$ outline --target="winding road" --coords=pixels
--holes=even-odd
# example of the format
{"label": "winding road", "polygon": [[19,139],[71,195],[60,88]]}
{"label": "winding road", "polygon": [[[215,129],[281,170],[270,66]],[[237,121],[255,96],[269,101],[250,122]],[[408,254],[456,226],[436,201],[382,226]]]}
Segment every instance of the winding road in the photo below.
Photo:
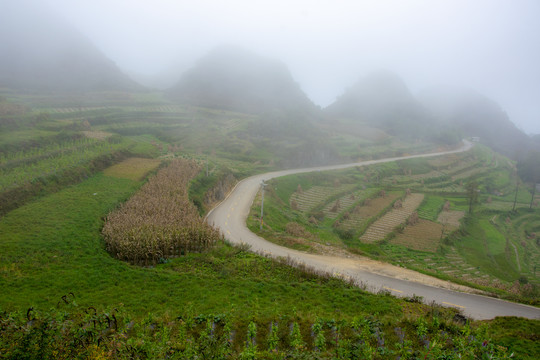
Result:
{"label": "winding road", "polygon": [[331,256],[306,253],[277,245],[266,240],[251,232],[246,226],[246,220],[255,197],[260,188],[261,181],[292,174],[341,169],[406,159],[438,156],[467,151],[473,147],[472,143],[464,140],[463,146],[456,150],[375,160],[346,164],[279,171],[253,176],[240,181],[225,200],[213,209],[207,216],[207,221],[221,230],[230,242],[238,244],[244,243],[249,245],[252,251],[275,257],[289,258],[294,262],[306,265],[315,269],[354,281],[371,292],[388,291],[397,296],[421,296],[426,303],[435,302],[442,305],[461,309],[465,315],[477,319],[489,319],[499,316],[517,316],[540,320],[540,309],[535,307],[505,301],[481,295],[464,292],[471,289],[427,276],[410,270],[357,256]]}

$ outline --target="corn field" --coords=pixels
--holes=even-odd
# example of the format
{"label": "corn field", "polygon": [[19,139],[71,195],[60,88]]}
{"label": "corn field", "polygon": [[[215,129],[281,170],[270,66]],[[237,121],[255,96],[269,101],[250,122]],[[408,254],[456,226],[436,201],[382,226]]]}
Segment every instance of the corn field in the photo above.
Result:
{"label": "corn field", "polygon": [[210,247],[223,237],[218,230],[207,224],[199,215],[196,207],[189,201],[188,194],[189,181],[200,171],[200,167],[193,161],[182,159],[177,159],[153,177],[142,187],[140,191],[118,209],[109,214],[102,231],[106,244],[107,251],[117,258],[134,264],[146,266],[156,264],[168,258],[182,255],[191,252],[200,252]]}

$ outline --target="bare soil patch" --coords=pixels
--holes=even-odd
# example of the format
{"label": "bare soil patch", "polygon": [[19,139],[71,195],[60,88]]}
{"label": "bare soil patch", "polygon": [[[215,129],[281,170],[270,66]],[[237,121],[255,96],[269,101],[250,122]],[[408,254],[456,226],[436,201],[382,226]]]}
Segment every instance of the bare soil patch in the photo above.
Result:
{"label": "bare soil patch", "polygon": [[465,216],[465,212],[463,211],[458,211],[451,210],[447,211],[442,211],[439,215],[437,221],[438,222],[445,225],[450,226],[456,229],[460,227],[460,220]]}

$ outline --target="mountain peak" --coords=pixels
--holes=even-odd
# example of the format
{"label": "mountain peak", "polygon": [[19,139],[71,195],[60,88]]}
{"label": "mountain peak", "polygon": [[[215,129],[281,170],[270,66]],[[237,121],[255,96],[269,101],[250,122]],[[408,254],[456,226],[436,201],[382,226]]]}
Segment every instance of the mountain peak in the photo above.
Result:
{"label": "mountain peak", "polygon": [[20,89],[64,91],[133,90],[141,88],[119,70],[117,66],[92,44],[92,42],[71,25],[43,4],[23,0],[16,2],[9,2],[0,9],[0,86]]}
{"label": "mountain peak", "polygon": [[196,63],[194,67],[183,74],[179,82],[170,91],[171,96],[179,101],[201,106],[221,108],[258,113],[270,110],[310,110],[316,108],[302,91],[291,75],[287,67],[282,63],[273,59],[269,59],[237,46],[221,46],[214,49]]}
{"label": "mountain peak", "polygon": [[348,118],[383,128],[391,134],[409,137],[420,136],[420,132],[414,129],[419,128],[425,128],[426,118],[424,110],[412,95],[402,79],[393,72],[386,70],[380,70],[371,73],[361,78],[331,105],[325,109],[330,116]]}

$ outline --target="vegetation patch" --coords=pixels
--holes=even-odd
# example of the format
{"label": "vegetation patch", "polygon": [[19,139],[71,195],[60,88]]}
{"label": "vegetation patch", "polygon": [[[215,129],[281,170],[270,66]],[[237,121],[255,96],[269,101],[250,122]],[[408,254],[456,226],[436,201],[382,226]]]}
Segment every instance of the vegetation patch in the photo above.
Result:
{"label": "vegetation patch", "polygon": [[139,158],[129,158],[104,170],[104,174],[107,176],[129,179],[137,181],[141,180],[146,177],[148,173],[154,170],[161,164],[161,160],[157,159]]}
{"label": "vegetation patch", "polygon": [[[354,186],[354,184],[340,185],[342,184],[336,184],[336,186],[329,187],[321,186],[314,186],[304,192],[300,186],[290,198],[290,204],[296,204],[296,209],[306,212],[310,211],[322,205],[327,204],[329,199],[341,193],[350,191]],[[326,209],[326,213],[328,213],[333,205],[330,204],[328,209]]]}
{"label": "vegetation patch", "polygon": [[436,252],[443,234],[443,227],[442,225],[428,220],[420,219],[417,224],[405,226],[401,232],[398,232],[394,238],[390,239],[390,243],[401,245],[414,250],[432,252]]}
{"label": "vegetation patch", "polygon": [[392,209],[372,224],[369,227],[366,231],[360,238],[361,241],[371,243],[377,241],[382,240],[399,225],[402,224],[412,215],[423,200],[423,194],[411,194],[404,199],[401,206]]}
{"label": "vegetation patch", "polygon": [[[318,172],[288,176],[273,180],[271,186],[285,202],[274,203],[275,199],[270,194],[265,204],[265,225],[260,235],[272,241],[301,250],[320,249],[313,242],[347,248],[353,252],[396,263],[428,274],[478,287],[497,294],[529,303],[536,303],[535,295],[540,287],[540,256],[538,215],[530,185],[516,185],[513,162],[478,144],[472,151],[429,159],[416,159],[330,172]],[[403,193],[424,194],[424,199],[416,210],[418,218],[415,226],[405,218],[402,222],[387,226],[376,237],[381,242],[373,243],[361,242],[356,239],[380,221],[403,206],[403,199],[395,201]],[[291,222],[300,223],[313,237],[302,237],[302,242],[291,242],[284,225]],[[259,233],[259,227],[254,225],[260,211],[260,201],[255,200],[252,215],[247,219],[251,230]],[[345,192],[331,195],[320,195],[322,188],[335,189],[335,184],[356,186]],[[475,200],[471,201],[467,187],[470,182],[476,182]],[[450,176],[459,176],[454,181]],[[309,205],[310,197],[314,203]]]}
{"label": "vegetation patch", "polygon": [[427,220],[436,221],[439,214],[443,208],[445,203],[445,199],[441,197],[430,195],[426,195],[423,202],[421,204],[418,209],[418,214],[420,218]]}
{"label": "vegetation patch", "polygon": [[434,307],[426,311],[420,307],[421,316],[404,317],[390,322],[376,315],[369,314],[356,316],[350,319],[322,317],[306,318],[292,312],[262,317],[254,312],[250,318],[238,318],[235,313],[195,313],[183,310],[162,318],[149,313],[141,320],[132,318],[132,314],[121,307],[102,311],[92,307],[78,307],[72,293],[61,297],[56,308],[48,311],[29,309],[24,313],[0,313],[0,349],[3,359],[103,359],[107,358],[122,359],[260,359],[387,359],[392,358],[477,359],[535,359],[538,354],[538,320],[510,319],[500,318],[491,322],[471,323],[461,316],[443,312]]}
{"label": "vegetation patch", "polygon": [[108,132],[102,131],[96,130],[98,131],[84,130],[86,131],[82,131],[81,133],[88,138],[100,140],[104,140],[109,137],[113,135],[112,134]]}
{"label": "vegetation patch", "polygon": [[446,211],[442,211],[437,218],[437,222],[441,224],[446,225],[453,229],[457,229],[460,227],[461,223],[460,224],[461,219],[465,216],[465,212],[463,211],[448,210]]}

